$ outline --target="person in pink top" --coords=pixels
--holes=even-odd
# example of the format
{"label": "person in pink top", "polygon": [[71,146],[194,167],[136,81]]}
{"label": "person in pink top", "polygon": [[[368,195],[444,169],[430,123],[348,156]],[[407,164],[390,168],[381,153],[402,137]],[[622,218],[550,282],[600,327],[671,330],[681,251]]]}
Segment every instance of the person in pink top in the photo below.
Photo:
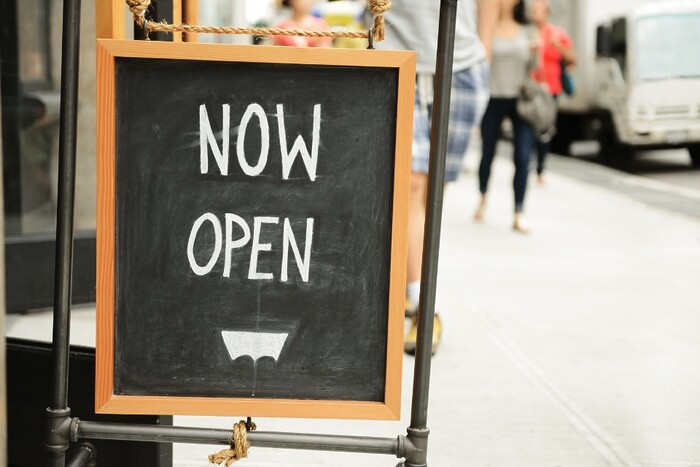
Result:
{"label": "person in pink top", "polygon": [[[573,41],[564,29],[549,23],[550,7],[549,0],[532,0],[530,7],[530,19],[539,31],[539,37],[541,58],[539,68],[533,72],[533,78],[538,81],[546,83],[552,96],[555,100],[563,90],[562,85],[562,60],[568,66],[575,65],[576,57],[573,47]],[[537,152],[537,165],[538,183],[542,186],[545,182],[543,173],[545,160],[550,148],[550,144],[537,141],[535,145]]]}
{"label": "person in pink top", "polygon": [[[275,28],[292,29],[317,30],[328,30],[330,26],[322,19],[314,16],[310,13],[315,0],[282,0],[282,6],[291,8],[292,13],[291,17],[276,24]],[[273,36],[273,44],[283,46],[312,47],[331,47],[333,38],[325,37],[317,38],[313,37],[291,36]]]}

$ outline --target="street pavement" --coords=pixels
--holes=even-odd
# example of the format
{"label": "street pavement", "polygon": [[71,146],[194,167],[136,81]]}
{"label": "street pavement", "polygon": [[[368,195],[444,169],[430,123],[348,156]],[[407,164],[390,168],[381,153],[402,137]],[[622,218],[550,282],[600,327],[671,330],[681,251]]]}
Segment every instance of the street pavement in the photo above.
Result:
{"label": "street pavement", "polygon": [[[625,183],[597,185],[583,175],[590,164],[570,159],[549,173],[545,188],[530,183],[525,208],[532,232],[527,236],[512,231],[512,162],[500,156],[494,164],[486,219],[478,224],[471,219],[478,199],[475,173],[467,173],[446,191],[437,304],[445,326],[442,345],[433,360],[429,412],[429,465],[439,467],[460,466],[700,466],[700,217],[667,209],[614,188]],[[405,356],[402,417],[398,422],[256,419],[258,430],[393,437],[404,434],[409,423],[413,358]],[[252,448],[241,466],[394,466],[399,461],[389,456]],[[199,467],[208,465],[207,457],[221,446],[175,445],[175,466]],[[8,335],[51,336],[38,314],[20,318],[8,316]],[[93,310],[76,310],[71,334],[74,342],[94,345]],[[239,418],[174,417],[176,425],[230,428]],[[609,179],[627,180],[635,176],[596,166]],[[690,203],[700,190],[684,189]]]}

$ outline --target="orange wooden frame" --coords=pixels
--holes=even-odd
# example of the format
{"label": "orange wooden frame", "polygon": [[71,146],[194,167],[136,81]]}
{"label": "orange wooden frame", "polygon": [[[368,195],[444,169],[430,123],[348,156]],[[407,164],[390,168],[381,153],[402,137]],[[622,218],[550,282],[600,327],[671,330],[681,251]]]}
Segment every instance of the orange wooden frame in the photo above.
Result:
{"label": "orange wooden frame", "polygon": [[[239,415],[273,417],[291,417],[396,420],[400,418],[403,327],[404,317],[408,211],[415,75],[415,52],[324,49],[306,49],[254,46],[239,46],[214,44],[97,40],[98,188],[97,237],[97,300],[96,413],[207,415]],[[398,72],[398,91],[390,273],[385,397],[383,402],[203,397],[139,396],[115,395],[113,389],[114,365],[115,243],[115,57],[130,57],[268,63],[335,65],[340,66],[397,68]]]}
{"label": "orange wooden frame", "polygon": [[115,39],[124,39],[125,35],[125,24],[126,19],[125,10],[125,4],[123,1],[111,0],[95,0],[95,13],[96,35],[98,39],[102,38]]}
{"label": "orange wooden frame", "polygon": [[[182,0],[182,18],[184,23],[194,25],[199,24],[199,0]],[[198,42],[198,34],[182,34],[182,40],[188,42]]]}

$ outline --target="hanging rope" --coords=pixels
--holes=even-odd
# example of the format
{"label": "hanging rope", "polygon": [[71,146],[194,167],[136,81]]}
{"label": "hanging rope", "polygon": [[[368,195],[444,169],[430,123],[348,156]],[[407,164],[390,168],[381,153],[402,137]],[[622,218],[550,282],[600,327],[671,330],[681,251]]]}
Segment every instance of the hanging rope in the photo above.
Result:
{"label": "hanging rope", "polygon": [[235,34],[243,34],[264,36],[267,35],[281,35],[311,37],[331,37],[335,38],[344,37],[349,38],[364,39],[368,38],[368,32],[334,31],[317,31],[293,29],[269,28],[226,27],[204,26],[199,26],[183,24],[173,25],[162,22],[156,23],[148,21],[147,27],[150,32],[160,32],[171,33],[175,32],[194,33]]}
{"label": "hanging rope", "polygon": [[[238,34],[258,35],[262,36],[271,35],[281,35],[311,37],[320,37],[368,39],[368,32],[338,31],[319,31],[295,29],[268,28],[230,27],[203,26],[182,24],[175,25],[164,22],[155,22],[147,21],[146,12],[152,0],[125,0],[132,14],[135,21],[141,27],[147,26],[149,32],[157,32],[172,33],[176,32],[191,33]],[[385,34],[385,26],[384,15],[391,7],[391,0],[369,0],[369,10],[374,17],[372,30],[373,40],[378,41],[384,40]]]}
{"label": "hanging rope", "polygon": [[249,421],[249,426],[246,421],[242,420],[233,425],[233,432],[230,440],[230,448],[222,450],[217,453],[209,455],[209,462],[218,465],[224,463],[225,467],[229,467],[239,460],[248,456],[248,450],[250,447],[250,443],[247,438],[248,426],[252,432],[256,429],[255,423]]}
{"label": "hanging rope", "polygon": [[385,25],[384,14],[391,8],[391,4],[390,0],[369,0],[369,9],[374,18],[372,32],[373,30],[374,41],[382,41],[385,37]]}

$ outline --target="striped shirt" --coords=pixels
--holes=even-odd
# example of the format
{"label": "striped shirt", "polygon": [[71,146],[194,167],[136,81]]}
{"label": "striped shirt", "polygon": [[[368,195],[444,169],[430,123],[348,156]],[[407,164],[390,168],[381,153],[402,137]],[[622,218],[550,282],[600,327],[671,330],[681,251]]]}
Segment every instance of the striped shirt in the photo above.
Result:
{"label": "striped shirt", "polygon": [[529,40],[526,28],[521,26],[517,34],[512,37],[500,37],[496,34],[493,39],[490,82],[491,96],[499,98],[513,98],[517,96],[520,88],[527,77],[530,55]]}
{"label": "striped shirt", "polygon": [[[416,50],[417,54],[416,72],[420,74],[435,74],[437,43],[439,24],[439,2],[423,0],[394,0],[391,8],[386,15],[386,40],[375,44],[378,48],[389,49]],[[485,59],[485,52],[477,34],[477,2],[473,0],[463,0],[458,2],[454,43],[454,50],[453,71],[461,71],[476,65]]]}

